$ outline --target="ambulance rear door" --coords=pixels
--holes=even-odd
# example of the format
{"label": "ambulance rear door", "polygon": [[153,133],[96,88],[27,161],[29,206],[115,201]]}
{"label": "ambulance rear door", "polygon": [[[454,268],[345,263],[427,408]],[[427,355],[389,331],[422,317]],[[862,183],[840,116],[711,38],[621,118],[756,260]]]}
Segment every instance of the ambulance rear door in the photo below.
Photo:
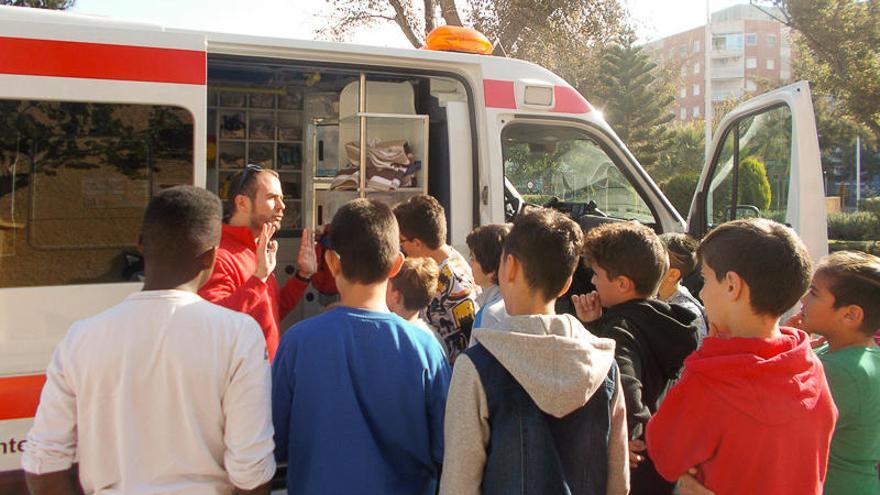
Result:
{"label": "ambulance rear door", "polygon": [[34,415],[51,353],[74,321],[93,315],[117,303],[139,288],[143,268],[136,246],[142,215],[149,198],[162,189],[181,184],[205,185],[206,42],[201,34],[168,32],[158,27],[16,7],[0,7],[0,164],[0,443],[0,492],[13,492],[23,487],[20,476],[7,472],[19,469],[24,438]]}

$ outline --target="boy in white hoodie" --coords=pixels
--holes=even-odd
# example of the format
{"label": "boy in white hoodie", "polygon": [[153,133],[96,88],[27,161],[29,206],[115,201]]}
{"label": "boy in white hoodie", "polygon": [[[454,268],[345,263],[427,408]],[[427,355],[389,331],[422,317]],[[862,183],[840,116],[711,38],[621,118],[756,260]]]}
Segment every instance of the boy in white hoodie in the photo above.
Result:
{"label": "boy in white hoodie", "polygon": [[445,423],[445,451],[440,494],[496,494],[519,493],[624,494],[628,492],[627,435],[624,399],[614,358],[614,340],[593,337],[573,315],[555,315],[555,300],[567,291],[582,248],[583,235],[578,225],[554,209],[533,209],[519,215],[505,240],[498,275],[499,283],[509,317],[503,329],[476,329],[473,334],[476,344],[461,355],[455,366],[447,403]]}

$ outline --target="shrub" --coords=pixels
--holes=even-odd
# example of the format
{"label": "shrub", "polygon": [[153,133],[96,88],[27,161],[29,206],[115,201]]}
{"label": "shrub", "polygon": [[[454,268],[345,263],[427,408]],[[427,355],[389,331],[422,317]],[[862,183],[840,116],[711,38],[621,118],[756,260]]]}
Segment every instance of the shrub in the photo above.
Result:
{"label": "shrub", "polygon": [[660,184],[661,189],[673,205],[683,217],[687,217],[689,208],[699,180],[699,173],[686,173],[674,176]]}
{"label": "shrub", "polygon": [[739,165],[738,205],[749,205],[757,207],[762,212],[769,208],[771,200],[771,190],[766,171],[765,165],[755,157],[751,156],[743,160]]}
{"label": "shrub", "polygon": [[862,212],[844,213],[832,213],[828,215],[828,239],[857,241],[872,240],[880,239],[880,221],[874,214],[863,211]]}

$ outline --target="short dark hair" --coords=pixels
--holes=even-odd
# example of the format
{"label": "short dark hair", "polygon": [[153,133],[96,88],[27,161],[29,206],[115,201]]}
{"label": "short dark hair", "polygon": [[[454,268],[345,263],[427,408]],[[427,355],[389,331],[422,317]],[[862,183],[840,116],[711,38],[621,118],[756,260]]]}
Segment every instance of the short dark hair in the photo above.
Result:
{"label": "short dark hair", "polygon": [[659,237],[666,249],[669,260],[669,267],[679,270],[682,279],[693,273],[697,265],[697,257],[696,252],[699,246],[697,241],[687,234],[675,232],[661,234]]}
{"label": "short dark hair", "polygon": [[503,243],[503,255],[512,255],[521,263],[526,280],[529,286],[543,296],[545,302],[555,299],[573,274],[578,262],[583,240],[583,232],[577,224],[565,215],[553,209],[541,208],[529,208],[515,217],[512,228]]}
{"label": "short dark hair", "polygon": [[493,274],[492,279],[493,283],[498,284],[497,274],[500,262],[503,247],[503,243],[511,228],[510,224],[492,224],[475,228],[466,238],[466,242],[474,258],[479,264],[483,272],[487,274]]}
{"label": "short dark hair", "polygon": [[436,295],[438,287],[439,273],[439,266],[433,258],[406,258],[399,272],[390,281],[392,288],[402,294],[404,308],[410,311],[420,310],[425,307]]}
{"label": "short dark hair", "polygon": [[733,272],[740,276],[749,287],[751,308],[758,314],[779,317],[796,304],[809,287],[812,264],[806,247],[792,229],[771,220],[762,218],[751,218],[731,221],[718,226],[708,233],[699,246],[698,253],[700,261],[714,272],[720,282],[728,272]]}
{"label": "short dark hair", "polygon": [[350,283],[373,284],[386,280],[399,252],[399,232],[396,220],[389,206],[376,200],[364,199],[355,199],[340,207],[335,214],[330,226],[330,246],[340,257],[342,274]]}
{"label": "short dark hair", "polygon": [[236,212],[235,197],[241,195],[248,197],[252,201],[256,199],[256,192],[257,188],[256,184],[257,178],[260,174],[266,173],[280,179],[278,172],[272,169],[268,169],[254,164],[248,164],[246,167],[232,175],[229,179],[229,187],[227,197],[227,209],[224,216],[225,222]]}
{"label": "short dark hair", "polygon": [[636,294],[649,297],[655,293],[669,265],[667,253],[659,237],[651,228],[636,222],[615,222],[600,225],[590,230],[584,239],[584,256],[588,263],[597,265],[607,272],[609,278],[624,276],[632,280]]}
{"label": "short dark hair", "polygon": [[146,263],[160,263],[173,266],[186,266],[204,252],[218,245],[221,237],[222,207],[220,199],[214,194],[203,189],[191,186],[176,186],[162,191],[155,195],[148,204],[144,214],[141,232],[141,239]]}
{"label": "short dark hair", "polygon": [[880,258],[863,252],[847,251],[840,251],[821,259],[815,275],[825,278],[828,282],[829,290],[833,296],[835,309],[845,306],[854,305],[861,307],[864,314],[863,322],[860,329],[868,336],[873,335],[880,327]]}
{"label": "short dark hair", "polygon": [[398,204],[394,208],[394,214],[397,219],[401,233],[407,238],[421,240],[429,249],[437,249],[446,243],[446,219],[444,207],[434,197],[426,195],[418,195]]}

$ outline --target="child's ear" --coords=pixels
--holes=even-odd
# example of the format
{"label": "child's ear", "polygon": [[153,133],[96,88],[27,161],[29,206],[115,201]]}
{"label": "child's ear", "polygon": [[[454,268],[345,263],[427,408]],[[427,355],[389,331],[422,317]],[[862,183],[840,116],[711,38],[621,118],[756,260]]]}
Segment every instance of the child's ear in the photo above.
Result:
{"label": "child's ear", "polygon": [[723,282],[725,291],[732,300],[737,300],[744,294],[744,290],[747,286],[742,278],[735,272],[729,271],[725,274]]}
{"label": "child's ear", "polygon": [[218,247],[214,246],[198,256],[197,261],[202,271],[203,270],[213,270],[215,260]]}
{"label": "child's ear", "polygon": [[325,261],[329,269],[331,274],[334,278],[338,276],[341,270],[341,261],[338,254],[334,250],[329,249],[324,252]]}
{"label": "child's ear", "polygon": [[512,282],[516,277],[518,261],[513,255],[509,254],[504,254],[504,260],[503,266],[499,267],[499,272],[503,271],[504,272],[499,274],[499,282],[502,278],[508,282]]}
{"label": "child's ear", "polygon": [[397,250],[396,258],[389,272],[388,277],[389,279],[396,276],[400,270],[404,261],[404,255]]}
{"label": "child's ear", "polygon": [[614,283],[618,289],[622,293],[626,293],[635,290],[635,285],[631,278],[621,275],[614,279]]}
{"label": "child's ear", "polygon": [[856,304],[852,304],[845,307],[845,311],[843,314],[843,318],[846,323],[857,329],[861,327],[864,321],[864,311],[862,307]]}
{"label": "child's ear", "polygon": [[680,281],[682,277],[681,276],[681,271],[676,268],[670,268],[666,274],[666,279],[668,283],[676,283]]}
{"label": "child's ear", "polygon": [[571,286],[573,280],[573,276],[569,276],[561,291],[557,294],[556,299],[560,298],[562,296],[567,293]]}

